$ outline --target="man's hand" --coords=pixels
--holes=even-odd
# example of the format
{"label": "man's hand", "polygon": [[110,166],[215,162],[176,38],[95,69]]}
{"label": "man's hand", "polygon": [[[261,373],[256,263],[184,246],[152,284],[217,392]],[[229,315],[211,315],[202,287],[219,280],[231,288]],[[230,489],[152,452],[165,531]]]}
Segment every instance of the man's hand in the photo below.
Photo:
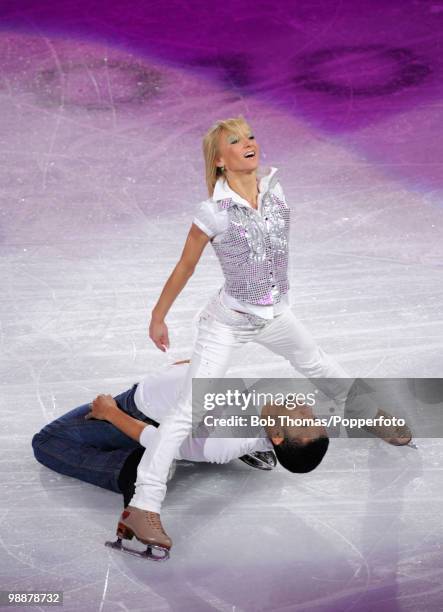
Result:
{"label": "man's hand", "polygon": [[84,419],[92,419],[107,420],[111,422],[112,416],[119,410],[117,405],[115,401],[111,395],[107,395],[101,394],[96,397],[91,404],[91,412],[86,415]]}

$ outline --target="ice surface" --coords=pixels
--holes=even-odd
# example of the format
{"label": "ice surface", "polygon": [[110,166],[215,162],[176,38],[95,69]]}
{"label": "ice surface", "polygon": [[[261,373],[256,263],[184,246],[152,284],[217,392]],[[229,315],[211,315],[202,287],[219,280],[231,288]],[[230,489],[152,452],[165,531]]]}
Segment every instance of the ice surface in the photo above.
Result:
{"label": "ice surface", "polygon": [[[442,440],[423,440],[420,450],[392,448],[376,440],[334,440],[323,464],[307,476],[254,471],[238,461],[225,466],[180,465],[169,490],[162,521],[175,542],[171,560],[159,566],[110,551],[102,544],[113,535],[121,501],[117,495],[51,472],[35,462],[30,444],[32,435],[52,419],[101,392],[115,394],[165,362],[190,356],[194,313],[221,283],[221,274],[210,248],[168,317],[172,350],[165,357],[147,338],[148,315],[182,249],[195,205],[206,197],[200,137],[215,118],[243,113],[251,122],[262,147],[263,163],[277,166],[295,218],[291,238],[292,307],[326,351],[334,355],[353,377],[439,377],[443,374],[442,259],[441,19],[443,7],[439,2],[405,2],[355,8],[349,3],[258,3],[253,19],[245,8],[221,28],[231,3],[218,4],[212,23],[202,3],[193,3],[186,18],[181,3],[171,3],[170,11],[147,8],[146,3],[67,3],[20,2],[2,11],[4,25],[0,37],[0,169],[2,284],[1,310],[2,380],[0,449],[1,513],[0,589],[64,590],[64,610],[243,611],[272,610],[441,610],[442,568]],[[263,348],[251,344],[235,355],[229,376],[291,376],[290,366]]]}

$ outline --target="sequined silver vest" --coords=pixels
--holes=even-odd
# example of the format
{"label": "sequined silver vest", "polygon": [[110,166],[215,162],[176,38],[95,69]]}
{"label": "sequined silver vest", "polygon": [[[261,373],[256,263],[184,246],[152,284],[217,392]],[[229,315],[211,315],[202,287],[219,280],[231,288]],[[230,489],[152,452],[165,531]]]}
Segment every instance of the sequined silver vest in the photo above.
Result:
{"label": "sequined silver vest", "polygon": [[250,207],[237,203],[231,198],[217,201],[219,210],[227,210],[229,224],[226,230],[212,239],[211,243],[220,262],[225,278],[224,288],[226,293],[238,300],[257,305],[271,305],[279,302],[282,295],[289,291],[288,273],[288,246],[290,219],[290,210],[286,203],[277,197],[272,191],[270,185],[267,192],[263,195],[261,213]]}

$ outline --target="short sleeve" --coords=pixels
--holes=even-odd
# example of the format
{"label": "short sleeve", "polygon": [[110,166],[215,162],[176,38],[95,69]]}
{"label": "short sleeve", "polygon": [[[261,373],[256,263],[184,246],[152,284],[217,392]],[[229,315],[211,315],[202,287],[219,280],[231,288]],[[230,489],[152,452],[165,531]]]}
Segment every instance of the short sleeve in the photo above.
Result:
{"label": "short sleeve", "polygon": [[205,233],[211,238],[217,233],[216,222],[215,215],[208,202],[204,201],[199,204],[196,208],[194,215],[193,222],[196,225]]}
{"label": "short sleeve", "polygon": [[274,192],[276,196],[284,202],[286,202],[285,196],[280,182],[279,180],[275,185],[274,188]]}

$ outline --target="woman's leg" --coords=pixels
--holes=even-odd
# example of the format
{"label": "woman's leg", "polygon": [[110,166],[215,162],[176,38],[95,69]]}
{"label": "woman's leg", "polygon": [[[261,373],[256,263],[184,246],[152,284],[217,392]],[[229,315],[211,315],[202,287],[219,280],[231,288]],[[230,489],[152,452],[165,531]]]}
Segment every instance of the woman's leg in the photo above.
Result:
{"label": "woman's leg", "polygon": [[198,424],[205,412],[203,406],[192,406],[192,378],[214,378],[223,377],[230,365],[232,352],[237,347],[253,339],[258,332],[246,314],[233,311],[221,305],[217,295],[200,314],[197,334],[189,368],[179,396],[176,410],[163,420],[158,430],[156,440],[145,453],[139,465],[135,493],[130,505],[144,510],[159,513],[165,495],[168,470],[183,440],[191,433],[193,424]]}
{"label": "woman's leg", "polygon": [[270,325],[263,329],[256,337],[256,341],[274,352],[286,358],[295,369],[310,379],[321,379],[314,382],[319,389],[329,397],[333,399],[342,411],[350,388],[353,382],[346,370],[320,348],[306,327],[297,318],[289,308],[275,318]]}

